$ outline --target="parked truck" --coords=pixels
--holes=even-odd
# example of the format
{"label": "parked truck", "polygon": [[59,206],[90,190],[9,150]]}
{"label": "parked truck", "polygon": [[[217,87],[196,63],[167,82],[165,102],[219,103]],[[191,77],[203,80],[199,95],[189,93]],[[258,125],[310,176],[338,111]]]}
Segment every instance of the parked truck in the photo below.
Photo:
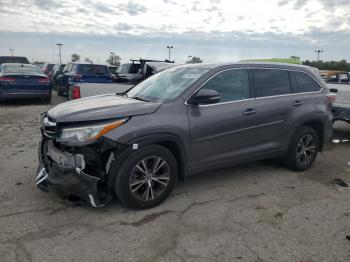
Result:
{"label": "parked truck", "polygon": [[119,66],[116,72],[115,77],[113,82],[109,83],[92,83],[80,81],[81,82],[75,82],[71,87],[71,91],[68,97],[71,99],[75,99],[98,95],[106,94],[111,93],[123,93],[130,89],[134,86],[150,76],[155,74],[163,70],[175,66],[174,61],[163,60],[163,61],[158,60],[140,59],[131,59],[130,63],[126,63]]}
{"label": "parked truck", "polygon": [[344,121],[350,123],[350,76],[349,72],[343,72],[339,71],[327,72],[323,71],[321,74],[326,82],[328,87],[330,91],[337,94],[337,99],[333,105],[332,110],[334,117],[335,121],[339,120]]}

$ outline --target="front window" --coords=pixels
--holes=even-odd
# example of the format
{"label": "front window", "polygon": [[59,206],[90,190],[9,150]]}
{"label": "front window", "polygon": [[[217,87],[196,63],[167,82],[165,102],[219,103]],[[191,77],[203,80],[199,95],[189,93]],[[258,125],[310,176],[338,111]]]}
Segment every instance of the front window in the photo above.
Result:
{"label": "front window", "polygon": [[142,100],[158,102],[165,102],[173,100],[180,96],[180,94],[184,91],[197,80],[202,76],[210,70],[202,68],[192,68],[182,67],[180,68],[172,68],[161,72],[153,76],[142,82],[136,86],[130,91],[127,94],[128,97],[142,99]]}

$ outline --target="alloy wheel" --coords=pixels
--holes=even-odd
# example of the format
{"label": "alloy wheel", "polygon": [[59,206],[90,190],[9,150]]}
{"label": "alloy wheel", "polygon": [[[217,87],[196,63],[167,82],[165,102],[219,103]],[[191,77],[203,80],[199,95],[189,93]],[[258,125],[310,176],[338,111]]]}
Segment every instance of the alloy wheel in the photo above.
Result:
{"label": "alloy wheel", "polygon": [[298,163],[304,166],[308,165],[311,161],[312,162],[314,157],[316,153],[316,146],[315,139],[311,134],[307,134],[303,136],[302,136],[299,141],[297,145],[296,154],[296,159]]}
{"label": "alloy wheel", "polygon": [[150,201],[155,199],[161,195],[166,189],[169,183],[170,177],[170,169],[168,164],[163,158],[156,156],[151,156],[143,159],[136,164],[132,171],[129,181],[129,187],[131,192],[136,199],[143,201]]}

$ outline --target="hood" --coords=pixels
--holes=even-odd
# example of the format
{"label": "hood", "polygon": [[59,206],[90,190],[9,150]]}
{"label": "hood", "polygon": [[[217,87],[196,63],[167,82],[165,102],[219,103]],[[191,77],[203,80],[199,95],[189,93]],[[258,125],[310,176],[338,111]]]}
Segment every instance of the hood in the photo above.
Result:
{"label": "hood", "polygon": [[109,94],[105,95],[102,95],[84,98],[63,103],[56,106],[47,112],[49,116],[59,122],[75,122],[94,121],[111,119],[153,113],[162,105],[159,103],[145,102],[136,100],[131,98],[123,97],[113,94]]}

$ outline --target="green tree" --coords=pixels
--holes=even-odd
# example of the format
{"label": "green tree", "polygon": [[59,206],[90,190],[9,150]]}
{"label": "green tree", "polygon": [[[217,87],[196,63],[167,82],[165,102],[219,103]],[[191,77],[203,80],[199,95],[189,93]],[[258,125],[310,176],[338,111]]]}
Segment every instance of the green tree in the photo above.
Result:
{"label": "green tree", "polygon": [[302,62],[304,63],[301,64],[317,68],[321,70],[328,70],[345,71],[349,72],[350,70],[350,63],[348,63],[344,58],[343,60],[337,61],[323,61],[321,60],[317,62],[318,61],[313,61],[307,60]]}
{"label": "green tree", "polygon": [[74,52],[71,56],[71,61],[74,62],[81,60],[80,59],[80,55],[79,55],[75,53]]}
{"label": "green tree", "polygon": [[111,53],[107,59],[106,62],[111,66],[120,66],[120,62],[121,60],[120,56],[113,53]]}

